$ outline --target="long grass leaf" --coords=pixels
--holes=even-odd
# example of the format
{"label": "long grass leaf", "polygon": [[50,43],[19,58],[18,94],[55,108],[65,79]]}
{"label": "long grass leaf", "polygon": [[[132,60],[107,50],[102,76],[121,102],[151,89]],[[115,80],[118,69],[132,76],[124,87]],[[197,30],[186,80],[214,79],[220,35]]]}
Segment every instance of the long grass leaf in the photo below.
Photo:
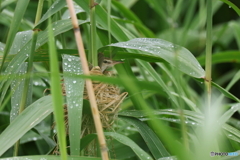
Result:
{"label": "long grass leaf", "polygon": [[222,115],[219,120],[219,124],[221,125],[227,122],[228,118],[229,120],[233,114],[239,110],[240,110],[240,104],[239,103],[232,106],[231,107],[231,108]]}
{"label": "long grass leaf", "polygon": [[40,24],[44,21],[48,19],[48,18],[56,13],[66,6],[66,1],[62,0],[56,0],[49,8],[47,12],[45,12],[45,13],[40,20],[36,25],[36,26]]}
{"label": "long grass leaf", "polygon": [[240,11],[239,7],[238,7],[232,2],[228,0],[220,0],[223,2],[227,4],[232,8],[234,9],[236,13],[240,16]]}
{"label": "long grass leaf", "polygon": [[130,147],[136,154],[140,160],[152,160],[152,157],[138,146],[136,143],[129,138],[125,136],[118,133],[110,132],[105,132],[106,137],[107,136],[110,136],[115,139],[121,143],[122,143]]}
{"label": "long grass leaf", "polygon": [[17,6],[16,6],[14,14],[14,18],[12,20],[8,36],[6,44],[4,51],[3,58],[0,68],[0,73],[1,73],[4,63],[5,60],[9,51],[11,46],[12,46],[12,43],[17,32],[21,23],[21,21],[23,17],[29,2],[29,0],[21,0],[17,1]]}
{"label": "long grass leaf", "polygon": [[[12,121],[17,117],[19,113],[19,109],[20,105],[19,105],[21,100],[23,91],[24,83],[25,78],[20,78],[22,76],[26,73],[27,68],[27,64],[25,63],[24,62],[20,68],[21,68],[19,72],[19,78],[18,78],[14,79],[11,85],[12,93],[11,102],[11,106],[10,121]],[[31,95],[32,94],[28,95],[28,99],[29,97],[31,100]]]}
{"label": "long grass leaf", "polygon": [[[214,53],[212,56],[212,64],[228,63],[233,63],[231,62],[240,63],[240,52],[238,51],[233,51],[229,50],[227,51]],[[197,59],[201,65],[205,65],[205,57],[204,55],[197,58]]]}
{"label": "long grass leaf", "polygon": [[83,79],[79,77],[76,77],[72,74],[83,74],[82,67],[81,69],[81,65],[79,62],[79,58],[74,56],[67,55],[63,55],[63,73],[64,83],[66,95],[67,104],[68,116],[68,120],[70,144],[70,151],[71,155],[79,155],[80,151],[80,144],[81,128],[81,124],[83,105],[83,97],[84,83],[84,79]]}
{"label": "long grass leaf", "polygon": [[145,56],[158,58],[159,59],[163,59],[169,63],[174,66],[179,70],[193,77],[199,78],[203,78],[205,73],[205,72],[196,59],[188,50],[183,47],[179,46],[167,41],[161,39],[143,38],[138,38],[123,42],[115,43],[108,46],[113,46],[123,48],[131,49],[135,50],[142,51],[142,52],[138,54],[144,54]]}
{"label": "long grass leaf", "polygon": [[170,156],[170,155],[162,143],[156,135],[147,125],[142,122],[138,120],[133,118],[121,117],[121,119],[122,119],[133,125],[138,131],[141,135],[145,141],[149,149],[153,155],[155,159],[158,159],[164,157]]}
{"label": "long grass leaf", "polygon": [[223,94],[227,97],[237,102],[240,102],[240,99],[235,96],[229,92],[228,91],[217,84],[213,82],[211,82],[214,87],[215,87]]}
{"label": "long grass leaf", "polygon": [[0,138],[0,156],[8,149],[18,140],[28,131],[40,122],[47,116],[51,113],[53,109],[52,108],[51,96],[45,96],[38,100],[32,104],[27,108],[18,116],[14,119],[10,125],[1,133]]}
{"label": "long grass leaf", "polygon": [[53,34],[54,27],[53,29],[52,24],[51,17],[48,21],[49,25],[48,30],[48,34],[49,42],[48,40],[49,46],[50,68],[51,76],[50,74],[51,82],[51,89],[53,104],[54,114],[54,118],[56,122],[57,136],[60,150],[61,156],[61,157],[63,160],[67,160],[67,155],[66,146],[67,148],[66,141],[66,135],[64,119],[64,112],[63,108],[64,104],[63,103],[63,99],[60,82],[60,73],[58,63],[56,48],[55,44],[54,33]]}

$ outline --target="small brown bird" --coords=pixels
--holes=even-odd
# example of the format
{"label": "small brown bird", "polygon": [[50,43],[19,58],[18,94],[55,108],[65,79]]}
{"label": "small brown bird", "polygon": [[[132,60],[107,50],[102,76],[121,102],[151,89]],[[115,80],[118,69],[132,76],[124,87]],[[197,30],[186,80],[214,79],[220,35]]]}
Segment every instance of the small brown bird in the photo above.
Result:
{"label": "small brown bird", "polygon": [[119,61],[115,61],[105,57],[104,56],[102,53],[99,53],[98,56],[98,61],[99,67],[100,67],[102,72],[103,72],[117,64],[123,63],[125,62]]}

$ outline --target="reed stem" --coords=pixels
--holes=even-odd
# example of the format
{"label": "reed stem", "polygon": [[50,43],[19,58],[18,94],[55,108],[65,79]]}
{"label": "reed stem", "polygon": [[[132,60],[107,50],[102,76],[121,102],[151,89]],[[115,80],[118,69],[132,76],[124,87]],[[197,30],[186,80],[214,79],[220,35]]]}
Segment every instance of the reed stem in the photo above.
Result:
{"label": "reed stem", "polygon": [[[92,82],[90,79],[86,79],[86,84],[87,92],[89,97],[92,113],[95,126],[98,137],[102,158],[104,160],[108,160],[108,151],[104,134],[97,105],[95,96],[93,88]],[[76,41],[79,54],[83,70],[83,72],[85,75],[89,75],[90,74],[87,60],[82,39],[80,30],[75,12],[73,4],[71,0],[66,0],[69,9],[72,22],[75,36]]]}

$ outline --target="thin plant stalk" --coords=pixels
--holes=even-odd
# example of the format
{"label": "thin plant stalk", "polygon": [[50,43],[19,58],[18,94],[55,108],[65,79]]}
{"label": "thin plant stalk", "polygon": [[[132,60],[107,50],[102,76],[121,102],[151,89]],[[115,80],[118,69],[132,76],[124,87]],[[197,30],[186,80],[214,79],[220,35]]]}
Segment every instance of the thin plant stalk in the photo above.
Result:
{"label": "thin plant stalk", "polygon": [[44,0],[39,0],[37,11],[35,21],[35,25],[38,23],[41,18],[42,14],[42,11]]}
{"label": "thin plant stalk", "polygon": [[[33,62],[34,58],[34,54],[37,40],[38,35],[38,31],[39,30],[35,29],[32,36],[32,42],[31,46],[30,53],[28,60],[27,72],[26,76],[27,75],[24,82],[24,87],[22,96],[21,100],[18,114],[22,114],[20,113],[25,109],[27,101],[29,95],[28,94],[30,85],[30,81],[32,74]],[[35,20],[35,24],[37,24],[41,17],[42,13],[43,4],[43,0],[40,0],[38,4],[38,7],[36,16]],[[18,151],[20,142],[20,140],[15,144],[14,149],[13,155],[16,156],[18,155]]]}
{"label": "thin plant stalk", "polygon": [[90,4],[90,25],[91,23],[90,28],[90,45],[91,43],[90,51],[90,56],[88,57],[92,58],[88,61],[94,66],[98,66],[98,58],[97,54],[96,41],[96,34],[97,36],[96,30],[96,26],[95,9],[95,5],[96,5],[94,1],[95,0],[89,0]]}
{"label": "thin plant stalk", "polygon": [[206,87],[208,98],[208,107],[210,107],[211,103],[211,81],[212,59],[212,0],[207,0],[207,33],[206,38],[207,36],[206,43],[206,50],[205,71],[206,71],[205,80]]}
{"label": "thin plant stalk", "polygon": [[[93,89],[92,81],[88,79],[86,81],[87,94],[88,93],[92,111],[94,123],[96,128],[96,130],[98,137],[100,147],[102,158],[104,160],[108,160],[108,151],[104,134],[102,126],[98,109],[95,96]],[[78,24],[77,19],[72,1],[70,0],[66,0],[70,13],[71,18],[73,25],[74,32],[77,45],[81,62],[83,70],[83,72],[85,75],[89,75],[90,74],[87,61],[83,43],[80,31]]]}
{"label": "thin plant stalk", "polygon": [[108,15],[108,34],[109,44],[111,44],[111,15],[110,17],[111,13],[111,0],[109,0],[107,1]]}

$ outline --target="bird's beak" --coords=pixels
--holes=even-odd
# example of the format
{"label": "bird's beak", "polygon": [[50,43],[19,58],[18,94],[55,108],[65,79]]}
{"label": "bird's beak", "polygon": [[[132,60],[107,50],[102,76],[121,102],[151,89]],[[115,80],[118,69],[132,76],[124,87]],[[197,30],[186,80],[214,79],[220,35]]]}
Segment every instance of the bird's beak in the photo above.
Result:
{"label": "bird's beak", "polygon": [[114,65],[122,63],[125,63],[122,61],[114,61],[113,64]]}

